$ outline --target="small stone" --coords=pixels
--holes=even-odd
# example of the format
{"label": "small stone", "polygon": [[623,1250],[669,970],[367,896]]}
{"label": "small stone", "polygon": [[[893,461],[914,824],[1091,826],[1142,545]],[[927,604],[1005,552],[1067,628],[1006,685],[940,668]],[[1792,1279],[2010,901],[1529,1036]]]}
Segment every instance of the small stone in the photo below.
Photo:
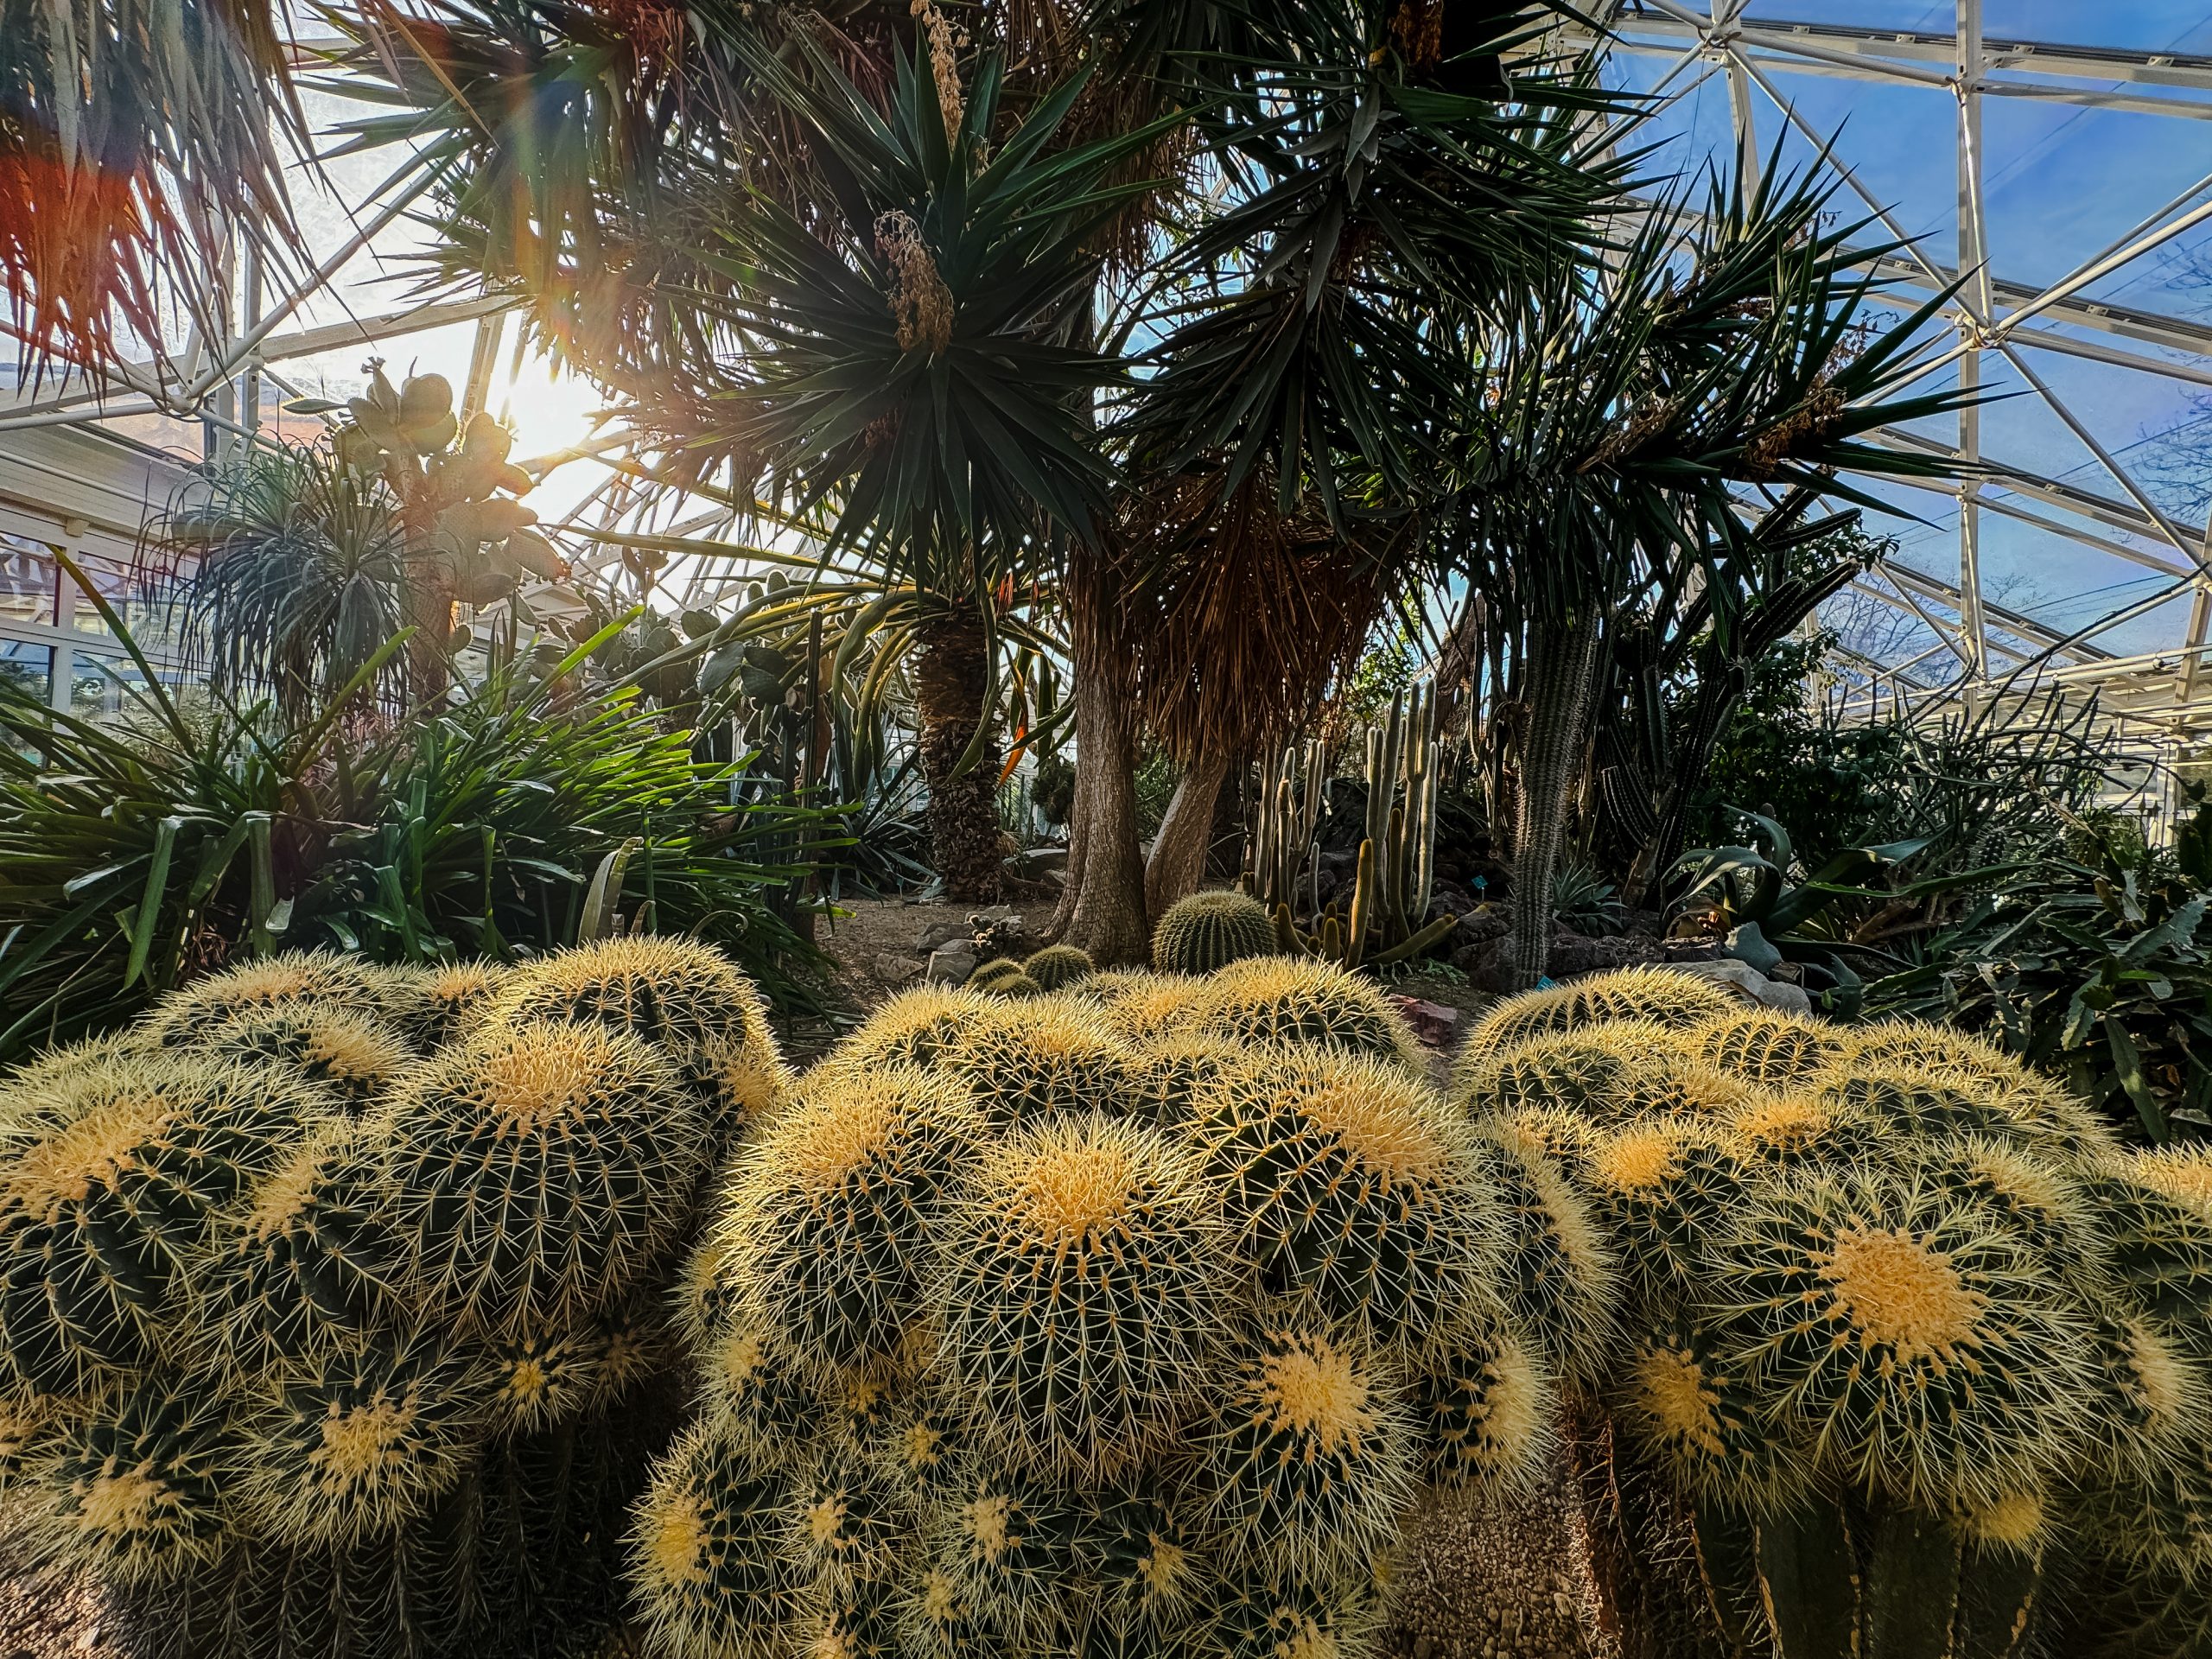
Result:
{"label": "small stone", "polygon": [[931,952],[925,970],[927,982],[957,987],[965,984],[977,966],[978,959],[974,945],[967,941],[956,941],[941,946]]}
{"label": "small stone", "polygon": [[1781,1011],[1802,1014],[1810,1013],[1810,998],[1801,986],[1777,982],[1742,961],[1723,958],[1701,962],[1672,962],[1658,964],[1671,970],[1728,985],[1747,1001]]}
{"label": "small stone", "polygon": [[954,919],[940,919],[930,923],[923,930],[914,947],[914,954],[925,957],[944,945],[955,941],[966,939],[973,930],[967,925]]}
{"label": "small stone", "polygon": [[1409,996],[1393,995],[1392,1000],[1423,1045],[1432,1048],[1447,1048],[1457,1038],[1460,1018],[1459,1011],[1449,1007]]}
{"label": "small stone", "polygon": [[914,958],[884,953],[876,956],[874,963],[874,976],[887,988],[903,986],[919,977],[924,971],[925,963]]}

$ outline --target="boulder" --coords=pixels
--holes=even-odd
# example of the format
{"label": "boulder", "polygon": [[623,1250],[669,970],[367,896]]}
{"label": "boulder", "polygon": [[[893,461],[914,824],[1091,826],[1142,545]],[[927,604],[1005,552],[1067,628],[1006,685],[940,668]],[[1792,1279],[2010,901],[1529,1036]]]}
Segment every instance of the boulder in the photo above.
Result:
{"label": "boulder", "polygon": [[1459,1036],[1460,1016],[1459,1009],[1411,996],[1393,995],[1391,999],[1424,1046],[1447,1050]]}
{"label": "boulder", "polygon": [[1806,1014],[1812,1008],[1808,993],[1800,986],[1772,979],[1745,963],[1726,957],[1707,961],[1672,961],[1660,964],[1675,970],[1730,986],[1747,1001],[1783,1012]]}
{"label": "boulder", "polygon": [[976,968],[979,960],[974,944],[966,940],[956,940],[935,949],[930,955],[925,970],[927,982],[957,987],[965,984]]}
{"label": "boulder", "polygon": [[874,976],[880,983],[893,988],[903,987],[918,978],[924,973],[924,963],[913,957],[885,953],[875,956],[874,965]]}
{"label": "boulder", "polygon": [[964,923],[952,919],[943,918],[929,922],[916,941],[914,954],[924,957],[942,946],[957,940],[967,940],[972,933],[972,928]]}

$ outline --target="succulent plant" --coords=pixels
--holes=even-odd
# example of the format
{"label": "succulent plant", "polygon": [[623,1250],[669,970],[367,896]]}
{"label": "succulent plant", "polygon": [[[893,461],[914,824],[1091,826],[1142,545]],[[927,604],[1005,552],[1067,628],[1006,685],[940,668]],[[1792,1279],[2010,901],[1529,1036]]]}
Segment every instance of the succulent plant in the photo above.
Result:
{"label": "succulent plant", "polygon": [[2051,1262],[1988,1203],[1922,1168],[1820,1172],[1751,1184],[1725,1228],[1713,1230],[1699,1266],[1717,1374],[1745,1378],[1766,1429],[1793,1433],[1819,1453],[1845,1484],[1937,1514],[2037,1488],[2081,1451],[2092,1366],[2087,1319],[2075,1309]]}
{"label": "succulent plant", "polygon": [[1469,1031],[1465,1047],[1471,1055],[1494,1054],[1537,1038],[1611,1021],[1641,1020],[1683,1030],[1738,1013],[1745,1005],[1732,991],[1700,976],[1662,968],[1638,967],[1584,977],[1555,987],[1510,996],[1493,1008]]}
{"label": "succulent plant", "polygon": [[1243,893],[1225,890],[1195,893],[1173,904],[1156,925],[1152,941],[1152,966],[1160,972],[1197,975],[1211,974],[1237,960],[1274,955],[1279,947],[1274,922],[1266,906]]}
{"label": "succulent plant", "polygon": [[887,1350],[917,1313],[933,1240],[952,1185],[976,1157],[986,1125],[967,1089],[948,1075],[893,1067],[868,1072],[839,1070],[809,1087],[739,1157],[721,1236],[775,1340],[822,1378]]}
{"label": "succulent plant", "polygon": [[984,1151],[947,1220],[942,1275],[930,1297],[943,1315],[944,1362],[976,1430],[1023,1466],[1080,1473],[1141,1450],[1168,1431],[1205,1385],[1204,1362],[1225,1310],[1224,1234],[1198,1156],[1154,1128],[1090,1112],[1039,1122]]}
{"label": "succulent plant", "polygon": [[719,1116],[711,1126],[720,1134],[779,1102],[785,1079],[762,996],[750,980],[719,950],[695,940],[643,934],[614,938],[548,956],[512,971],[493,1000],[489,1017],[501,1020],[591,1021],[655,1042],[667,1053],[685,1085]]}
{"label": "succulent plant", "polygon": [[130,1386],[92,1397],[55,1414],[28,1459],[31,1500],[42,1519],[33,1542],[37,1554],[73,1571],[130,1589],[175,1584],[219,1555],[230,1535],[231,1514],[226,1480],[237,1454],[227,1403],[213,1389],[186,1380],[150,1374]]}
{"label": "succulent plant", "polygon": [[1065,1492],[1052,1484],[1023,1477],[992,1459],[974,1459],[957,1471],[927,1519],[928,1564],[910,1620],[927,1633],[924,1650],[961,1651],[977,1641],[1020,1649],[1060,1651],[1072,1632],[1074,1595],[1081,1565],[1076,1545],[1077,1512]]}
{"label": "succulent plant", "polygon": [[479,959],[423,966],[392,966],[381,970],[384,1007],[387,1017],[417,1050],[426,1053],[462,1037],[487,1014],[511,970],[503,964]]}
{"label": "succulent plant", "polygon": [[1098,1006],[1106,1026],[1118,1039],[1141,1046],[1171,1036],[1188,1034],[1198,1015],[1208,982],[1196,976],[1140,970],[1100,972],[1077,983],[1068,995],[1074,1000]]}
{"label": "succulent plant", "polygon": [[1204,1096],[1195,1131],[1240,1252],[1259,1263],[1265,1287],[1301,1300],[1325,1318],[1379,1342],[1418,1349],[1444,1339],[1495,1306],[1494,1276],[1503,1239],[1499,1196],[1484,1178],[1464,1121],[1424,1085],[1387,1061],[1310,1048],[1257,1057]]}
{"label": "succulent plant", "polygon": [[1516,1044],[1494,1049],[1467,1043],[1455,1060],[1450,1085],[1452,1098],[1472,1113],[1513,1112],[1529,1108],[1565,1108],[1593,1121],[1611,1122],[1619,1116],[1633,1052],[1630,1044],[1615,1044],[1589,1031],[1545,1033]]}
{"label": "succulent plant", "polygon": [[1690,1052],[1706,1063],[1765,1088],[1786,1091],[1798,1088],[1843,1058],[1848,1048],[1846,1029],[1808,1016],[1783,1014],[1761,1008],[1719,1016],[1693,1028]]}
{"label": "succulent plant", "polygon": [[1071,944],[1050,944],[1032,954],[1023,964],[1026,972],[1046,993],[1066,990],[1087,978],[1095,972],[1095,963],[1087,951]]}
{"label": "succulent plant", "polygon": [[393,1283],[414,1306],[465,1332],[514,1337],[582,1321],[613,1305],[672,1252],[689,1218],[710,1149],[704,1123],[658,1046],[597,1023],[490,1027],[477,1041],[446,1050],[412,1071],[396,1096],[375,1151],[396,1251]]}
{"label": "succulent plant", "polygon": [[2028,1147],[2055,1146],[2050,1127],[2031,1115],[2035,1097],[2001,1092],[1968,1073],[1923,1069],[1895,1063],[1869,1065],[1850,1062],[1816,1079],[1810,1091],[1815,1099],[1833,1103],[1869,1119],[1891,1135],[1925,1138],[1965,1134],[1996,1137]]}
{"label": "succulent plant", "polygon": [[2090,1309],[2089,1340],[2094,1367],[2088,1465],[2094,1481],[2156,1482],[2161,1467],[2212,1430],[2212,1365],[2123,1303]]}
{"label": "succulent plant", "polygon": [[1697,1283],[1700,1249],[1709,1235],[1734,1212],[1746,1188],[1748,1157],[1736,1143],[1701,1121],[1679,1117],[1630,1124],[1594,1144],[1580,1173],[1590,1195],[1593,1214],[1630,1280],[1633,1302],[1648,1309],[1669,1309]]}
{"label": "succulent plant", "polygon": [[1421,1473],[1426,1481],[1446,1491],[1471,1491],[1491,1500],[1524,1490],[1533,1482],[1552,1446],[1554,1382],[1539,1355],[1504,1325],[1497,1325],[1416,1372],[1411,1379],[1411,1404],[1421,1429]]}
{"label": "succulent plant", "polygon": [[1849,1162],[1873,1154],[1884,1138],[1877,1122],[1836,1102],[1800,1094],[1759,1093],[1715,1111],[1712,1120],[1750,1156],[1777,1167]]}
{"label": "succulent plant", "polygon": [[588,1338],[596,1354],[593,1393],[586,1409],[598,1410],[627,1397],[645,1382],[669,1371],[675,1355],[671,1332],[656,1287],[641,1292],[598,1317],[588,1328]]}
{"label": "succulent plant", "polygon": [[640,1614],[655,1649],[677,1659],[777,1659],[786,1651],[792,1630],[809,1609],[810,1586],[785,1548],[791,1491],[783,1470],[704,1424],[688,1431],[656,1465],[651,1485],[639,1506],[631,1534],[629,1576]]}
{"label": "succulent plant", "polygon": [[286,1158],[218,1215],[204,1242],[186,1255],[181,1273],[194,1358],[233,1384],[283,1361],[303,1358],[341,1337],[365,1332],[387,1306],[385,1281],[391,1266],[391,1243],[376,1219],[379,1200],[369,1153],[375,1134],[373,1125],[340,1117],[312,1131]]}
{"label": "succulent plant", "polygon": [[934,1066],[955,1043],[987,1022],[995,1012],[990,1002],[971,992],[934,983],[912,988],[887,1000],[823,1064],[863,1070],[882,1065],[906,1065],[927,1069]]}
{"label": "succulent plant", "polygon": [[965,988],[976,992],[989,993],[995,990],[1000,982],[1027,977],[1021,963],[1010,957],[1001,957],[985,962],[974,969],[965,983]]}
{"label": "succulent plant", "polygon": [[142,1027],[149,1039],[162,1044],[194,1040],[213,1025],[238,1014],[296,1002],[321,1002],[377,1013],[385,1007],[384,983],[378,969],[361,959],[321,951],[282,953],[209,975],[170,992],[158,1001]]}
{"label": "succulent plant", "polygon": [[886,1581],[893,1572],[898,1548],[913,1525],[912,1502],[897,1482],[852,1446],[833,1442],[818,1448],[795,1479],[785,1522],[785,1548],[798,1565],[819,1586],[843,1592],[864,1583]]}
{"label": "succulent plant", "polygon": [[1052,999],[1037,1002],[987,1005],[987,1014],[939,1054],[938,1067],[969,1085],[987,1117],[997,1126],[1021,1124],[1065,1111],[1124,1111],[1136,1103],[1138,1092],[1130,1058],[1102,1021],[1079,1004]]}
{"label": "succulent plant", "polygon": [[1132,1114],[1167,1124],[1188,1123],[1194,1117],[1199,1100],[1211,1088],[1244,1064],[1244,1051],[1224,1039],[1197,1033],[1173,1033],[1136,1048],[1133,1058],[1139,1109]]}
{"label": "succulent plant", "polygon": [[1241,960],[1214,974],[1195,1004],[1198,1029],[1230,1039],[1268,1047],[1313,1045],[1393,1061],[1425,1075],[1426,1062],[1410,1028],[1385,995],[1372,983],[1339,968],[1319,961],[1271,957]]}
{"label": "succulent plant", "polygon": [[1403,1402],[1397,1378],[1360,1347],[1341,1341],[1316,1324],[1262,1329],[1249,1338],[1231,1374],[1214,1379],[1217,1409],[1200,1445],[1212,1519],[1226,1555],[1267,1576],[1306,1584],[1325,1583],[1359,1570],[1394,1541],[1400,1510],[1413,1493],[1421,1454],[1420,1425]]}
{"label": "succulent plant", "polygon": [[1370,1573],[1356,1572],[1319,1585],[1294,1575],[1260,1571],[1241,1574],[1225,1591],[1203,1650],[1221,1655],[1223,1659],[1277,1659],[1277,1656],[1356,1656],[1371,1652],[1381,1625],[1382,1610]]}
{"label": "succulent plant", "polygon": [[1206,1552],[1181,1511],[1189,1503],[1179,1483],[1156,1470],[1147,1473],[1140,1490],[1126,1485],[1086,1492],[1078,1501],[1084,1511],[1077,1524],[1078,1548],[1087,1575],[1096,1581],[1096,1599],[1084,1649],[1134,1658],[1139,1654],[1189,1652],[1194,1624],[1216,1589]]}
{"label": "succulent plant", "polygon": [[705,1418],[722,1438],[761,1460],[791,1462],[829,1421],[830,1411],[816,1389],[809,1386],[797,1365],[771,1342],[760,1326],[741,1318],[728,1318],[711,1327],[695,1345],[698,1375],[697,1395]]}
{"label": "succulent plant", "polygon": [[397,1337],[381,1332],[338,1344],[313,1360],[276,1368],[254,1389],[239,1418],[240,1452],[232,1489],[259,1533],[283,1546],[350,1544],[423,1515],[465,1474],[475,1443],[486,1430],[492,1376],[462,1351],[430,1332]]}
{"label": "succulent plant", "polygon": [[2081,1167],[2078,1180],[2081,1196],[2109,1246],[2109,1271],[2158,1326],[2212,1358],[2212,1202],[2199,1200],[2193,1179],[2176,1179],[2174,1175],[2192,1173],[2184,1166],[2140,1153],[2116,1155]]}
{"label": "succulent plant", "polygon": [[1814,1478],[1811,1464],[1794,1440],[1764,1421],[1761,1401],[1744,1370],[1717,1357],[1712,1339],[1692,1321],[1677,1319],[1640,1334],[1609,1385],[1610,1416],[1628,1441],[1645,1452],[1677,1488],[1700,1506],[1717,1506],[1731,1513],[1758,1516],[1779,1514],[1805,1499]]}
{"label": "succulent plant", "polygon": [[602,1396],[601,1374],[607,1351],[594,1328],[556,1330],[493,1342],[478,1363],[479,1377],[472,1378],[487,1399],[492,1432],[506,1436],[536,1433],[577,1421]]}
{"label": "succulent plant", "polygon": [[1612,1344],[1622,1290],[1611,1249],[1587,1206],[1551,1154],[1503,1120],[1491,1119],[1476,1123],[1471,1145],[1478,1166],[1501,1200],[1506,1222],[1497,1255],[1497,1291],[1517,1325],[1567,1376],[1584,1382],[1594,1377]]}
{"label": "succulent plant", "polygon": [[105,1376],[133,1376],[150,1360],[165,1332],[162,1319],[180,1262],[207,1239],[213,1215],[284,1156],[304,1125],[335,1112],[333,1098],[286,1069],[257,1068],[168,1052],[124,1055],[65,1074],[29,1103],[47,1133],[24,1141],[0,1173],[0,1354],[23,1379],[55,1394],[79,1393]]}
{"label": "succulent plant", "polygon": [[348,1111],[361,1112],[383,1094],[416,1056],[395,1029],[373,1014],[327,1001],[302,1001],[243,1010],[190,1036],[175,1039],[175,1045],[219,1060],[287,1064],[329,1091]]}

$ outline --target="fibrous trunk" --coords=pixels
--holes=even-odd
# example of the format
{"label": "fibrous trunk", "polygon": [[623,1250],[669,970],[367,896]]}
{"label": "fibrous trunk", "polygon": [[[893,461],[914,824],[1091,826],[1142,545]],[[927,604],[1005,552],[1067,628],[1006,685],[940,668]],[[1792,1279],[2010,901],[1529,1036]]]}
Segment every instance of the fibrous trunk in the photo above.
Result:
{"label": "fibrous trunk", "polygon": [[1548,619],[1531,623],[1528,662],[1529,715],[1522,736],[1515,846],[1512,988],[1535,988],[1545,973],[1552,918],[1552,887],[1565,825],[1568,798],[1582,748],[1599,641],[1593,619],[1571,625],[1563,619]]}
{"label": "fibrous trunk", "polygon": [[979,620],[962,617],[932,620],[921,629],[915,674],[920,756],[929,793],[928,818],[934,860],[949,899],[962,903],[995,904],[1001,898],[1001,834],[996,810],[995,785],[1001,761],[996,744],[986,736],[971,766],[961,771],[984,717],[989,677],[984,632]]}
{"label": "fibrous trunk", "polygon": [[1195,891],[1202,877],[1212,834],[1218,799],[1231,764],[1225,751],[1203,753],[1184,771],[1173,794],[1145,868],[1145,904],[1148,915],[1160,916],[1176,901]]}
{"label": "fibrous trunk", "polygon": [[1110,676],[1084,674],[1079,664],[1074,693],[1077,704],[1077,785],[1071,822],[1067,884],[1051,929],[1057,940],[1082,948],[1100,967],[1139,963],[1147,958],[1149,940],[1145,899],[1146,873],[1138,842],[1132,736],[1133,712],[1119,696]]}

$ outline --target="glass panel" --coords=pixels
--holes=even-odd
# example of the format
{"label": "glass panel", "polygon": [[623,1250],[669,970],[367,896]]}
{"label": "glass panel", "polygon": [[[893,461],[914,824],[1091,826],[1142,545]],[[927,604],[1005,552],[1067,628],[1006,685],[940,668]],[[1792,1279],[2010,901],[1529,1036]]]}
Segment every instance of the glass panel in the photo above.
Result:
{"label": "glass panel", "polygon": [[0,625],[10,623],[51,626],[54,617],[57,567],[45,544],[0,531]]}
{"label": "glass panel", "polygon": [[[124,617],[127,626],[132,621],[130,603],[132,586],[128,570],[109,561],[82,557],[77,563],[102,599]],[[80,600],[73,607],[73,625],[76,632],[105,636],[110,630],[96,607]]]}
{"label": "glass panel", "polygon": [[116,713],[121,705],[121,694],[105,658],[81,652],[73,653],[70,705],[73,712],[84,718]]}
{"label": "glass panel", "polygon": [[16,639],[0,638],[0,679],[4,679],[43,703],[50,694],[53,652],[50,647]]}

